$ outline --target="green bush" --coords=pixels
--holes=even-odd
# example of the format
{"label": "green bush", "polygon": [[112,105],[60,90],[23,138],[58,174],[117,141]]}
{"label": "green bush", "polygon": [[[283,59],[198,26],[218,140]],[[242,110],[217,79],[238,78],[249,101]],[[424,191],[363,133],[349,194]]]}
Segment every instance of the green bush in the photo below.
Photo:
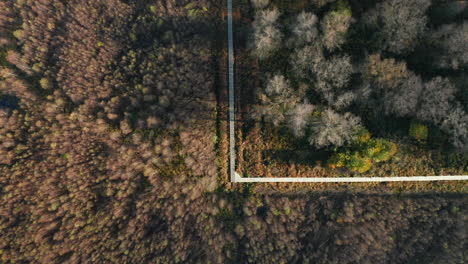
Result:
{"label": "green bush", "polygon": [[339,152],[341,153],[335,153],[328,161],[328,166],[331,168],[336,168],[345,166],[345,163],[347,159],[348,155],[347,154],[349,153],[345,153]]}
{"label": "green bush", "polygon": [[357,152],[356,152],[351,155],[348,158],[345,162],[345,166],[349,169],[353,171],[362,173],[368,171],[372,166],[372,160],[369,158],[361,155]]}
{"label": "green bush", "polygon": [[356,137],[353,143],[356,144],[367,144],[371,138],[371,135],[369,131],[363,128],[361,129],[360,129],[356,136]]}
{"label": "green bush", "polygon": [[358,172],[362,173],[368,171],[372,166],[372,160],[369,158],[360,154],[361,153],[354,151],[356,152],[343,152],[334,154],[328,161],[328,166],[332,168],[345,167],[352,171]]}
{"label": "green bush", "polygon": [[422,124],[416,122],[412,122],[410,126],[409,133],[410,136],[418,141],[423,141],[427,140],[428,134],[428,127]]}
{"label": "green bush", "polygon": [[381,162],[389,160],[397,151],[397,147],[395,143],[382,139],[372,139],[370,134],[366,129],[362,129],[358,134],[354,142],[349,146],[345,147],[343,151],[336,153],[329,158],[328,165],[331,168],[345,167],[352,171],[364,173],[372,167],[372,162]]}
{"label": "green bush", "polygon": [[352,16],[352,11],[351,6],[348,1],[339,0],[334,6],[333,9],[338,12],[342,13],[348,16]]}
{"label": "green bush", "polygon": [[390,159],[397,151],[397,147],[395,143],[382,139],[374,139],[370,140],[365,151],[367,155],[365,156],[372,158],[373,161],[378,162],[386,161]]}

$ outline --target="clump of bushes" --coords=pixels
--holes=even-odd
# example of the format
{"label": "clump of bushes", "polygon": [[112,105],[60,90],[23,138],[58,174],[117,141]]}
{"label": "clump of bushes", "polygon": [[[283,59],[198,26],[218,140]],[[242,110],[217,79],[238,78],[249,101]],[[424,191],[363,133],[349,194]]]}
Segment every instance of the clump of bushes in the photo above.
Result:
{"label": "clump of bushes", "polygon": [[366,153],[369,157],[371,157],[374,162],[379,162],[388,161],[391,157],[395,155],[397,151],[397,147],[396,144],[390,141],[383,139],[371,139],[367,145],[365,149]]}
{"label": "clump of bushes", "polygon": [[338,152],[331,156],[328,162],[328,166],[331,168],[345,167],[352,171],[362,173],[369,170],[374,162],[382,162],[387,161],[396,154],[397,150],[396,144],[390,141],[381,138],[373,139],[368,131],[363,129],[359,133],[354,142],[343,151]]}
{"label": "clump of bushes", "polygon": [[362,173],[368,171],[372,166],[372,160],[369,158],[364,156],[358,152],[354,152],[348,151],[346,152],[337,153],[330,158],[328,162],[330,168],[334,168],[341,167],[345,167],[353,171]]}

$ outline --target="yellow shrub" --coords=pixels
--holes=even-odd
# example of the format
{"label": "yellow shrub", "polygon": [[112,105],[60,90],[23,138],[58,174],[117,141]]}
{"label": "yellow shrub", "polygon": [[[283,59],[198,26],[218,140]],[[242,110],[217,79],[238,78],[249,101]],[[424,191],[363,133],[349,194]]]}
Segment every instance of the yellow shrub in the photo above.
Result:
{"label": "yellow shrub", "polygon": [[365,152],[368,157],[373,159],[376,162],[380,162],[389,160],[397,151],[397,147],[395,143],[382,139],[374,139],[369,142],[369,143],[368,147]]}
{"label": "yellow shrub", "polygon": [[365,129],[361,129],[356,136],[355,143],[360,144],[364,144],[368,142],[371,138],[371,133]]}
{"label": "yellow shrub", "polygon": [[346,167],[351,170],[353,171],[362,173],[368,171],[372,166],[372,160],[366,157],[364,157],[357,153],[352,153],[354,154],[350,156],[346,162]]}
{"label": "yellow shrub", "polygon": [[345,166],[345,163],[349,155],[348,153],[335,153],[328,161],[328,165],[330,168],[334,168],[341,167]]}
{"label": "yellow shrub", "polygon": [[410,136],[419,141],[424,141],[427,139],[428,135],[428,127],[422,124],[414,122],[412,122],[410,126],[409,133]]}

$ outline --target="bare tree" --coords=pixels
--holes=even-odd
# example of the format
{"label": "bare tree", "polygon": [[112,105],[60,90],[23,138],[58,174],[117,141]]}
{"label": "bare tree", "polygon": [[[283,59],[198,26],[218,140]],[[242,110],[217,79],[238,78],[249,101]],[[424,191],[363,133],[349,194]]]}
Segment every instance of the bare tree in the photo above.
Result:
{"label": "bare tree", "polygon": [[254,7],[254,8],[258,9],[262,9],[268,6],[270,2],[270,0],[251,0],[251,2]]}
{"label": "bare tree", "polygon": [[263,117],[269,122],[270,122],[277,126],[284,122],[286,118],[286,114],[293,105],[299,101],[299,99],[294,92],[291,87],[289,81],[287,81],[283,75],[275,75],[269,79],[265,88],[258,96],[259,97],[260,105],[256,107],[254,113],[254,118]]}
{"label": "bare tree", "polygon": [[415,115],[417,109],[417,105],[421,95],[423,89],[423,85],[422,81],[420,77],[414,74],[410,74],[408,78],[401,79],[396,86],[392,87],[387,87],[383,92],[383,104],[386,114],[394,114],[397,116],[411,116]]}
{"label": "bare tree", "polygon": [[407,69],[405,62],[397,62],[394,58],[382,59],[379,54],[369,55],[363,69],[363,76],[365,81],[369,81],[367,88],[360,91],[366,93],[366,97],[362,98],[364,103],[370,105],[375,109],[379,109],[383,111],[387,114],[393,114],[397,116],[406,116],[415,114],[418,102],[423,88],[423,84],[421,78]]}
{"label": "bare tree", "polygon": [[321,22],[321,27],[323,34],[323,38],[322,40],[325,47],[329,50],[333,50],[339,47],[346,42],[346,35],[350,26],[354,21],[351,15],[351,12],[347,10],[341,10],[339,11],[332,11],[325,15],[325,16]]}
{"label": "bare tree", "polygon": [[253,35],[251,43],[254,55],[261,59],[267,58],[269,56],[281,46],[282,33],[279,28],[277,21],[280,15],[278,9],[274,8],[275,9],[257,11],[253,25]]}
{"label": "bare tree", "polygon": [[332,105],[334,109],[340,110],[345,108],[351,105],[357,98],[358,94],[352,91],[348,91],[336,96],[336,97],[332,102],[331,100],[331,105]]}
{"label": "bare tree", "polygon": [[311,133],[309,137],[309,142],[318,148],[330,146],[339,147],[352,140],[356,136],[361,125],[360,118],[348,112],[343,114],[337,113],[330,109],[325,109],[322,113],[320,117],[314,120],[311,124]]}
{"label": "bare tree", "polygon": [[304,11],[297,15],[295,22],[292,24],[291,29],[293,35],[289,42],[289,46],[300,46],[311,43],[313,41],[318,37],[317,23],[318,19],[316,15]]}
{"label": "bare tree", "polygon": [[310,80],[313,80],[315,75],[314,73],[319,64],[324,63],[325,59],[323,52],[322,46],[318,43],[314,43],[301,48],[295,50],[291,56],[290,61],[292,68],[292,70],[298,77]]}
{"label": "bare tree", "polygon": [[311,104],[307,103],[296,104],[287,114],[287,125],[294,135],[298,137],[304,137],[307,127],[310,123],[315,106]]}
{"label": "bare tree", "polygon": [[444,25],[431,34],[429,38],[434,41],[437,46],[437,52],[434,52],[436,66],[443,68],[447,68],[458,69],[468,66],[468,45],[465,43],[468,43],[468,22],[464,21],[461,25],[454,24]]}
{"label": "bare tree", "polygon": [[421,95],[418,109],[417,113],[417,117],[422,120],[432,122],[436,124],[440,124],[447,116],[452,109],[452,102],[455,98],[455,94],[456,90],[452,83],[446,78],[437,77],[424,84],[424,88]]}
{"label": "bare tree", "polygon": [[316,84],[317,89],[323,92],[344,88],[350,80],[351,76],[353,72],[353,66],[351,62],[351,58],[346,55],[344,56],[334,56],[328,60],[327,60],[322,63],[318,63],[314,69],[316,76],[317,83]]}
{"label": "bare tree", "polygon": [[364,14],[363,19],[364,24],[372,31],[376,31],[376,44],[384,50],[399,54],[405,54],[413,51],[418,41],[426,29],[427,18],[425,14],[427,9],[431,4],[431,0],[388,0],[380,3],[373,9]]}
{"label": "bare tree", "polygon": [[447,114],[446,118],[442,122],[441,129],[448,133],[450,141],[456,148],[465,153],[468,153],[468,115],[459,104],[456,104]]}

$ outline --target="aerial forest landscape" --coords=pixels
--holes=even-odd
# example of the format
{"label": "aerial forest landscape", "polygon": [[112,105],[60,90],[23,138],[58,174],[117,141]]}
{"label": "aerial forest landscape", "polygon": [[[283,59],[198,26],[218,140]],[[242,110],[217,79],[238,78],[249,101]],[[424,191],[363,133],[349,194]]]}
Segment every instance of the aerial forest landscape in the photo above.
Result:
{"label": "aerial forest landscape", "polygon": [[[272,263],[349,264],[368,263],[417,263],[464,264],[467,258],[468,146],[468,0],[25,0],[0,0],[0,263]],[[354,178],[459,176],[466,180],[346,183],[340,182],[233,183],[229,163],[235,159],[235,171],[244,178]],[[228,17],[233,19],[233,45],[229,45]],[[229,83],[234,80],[234,100]]]}

